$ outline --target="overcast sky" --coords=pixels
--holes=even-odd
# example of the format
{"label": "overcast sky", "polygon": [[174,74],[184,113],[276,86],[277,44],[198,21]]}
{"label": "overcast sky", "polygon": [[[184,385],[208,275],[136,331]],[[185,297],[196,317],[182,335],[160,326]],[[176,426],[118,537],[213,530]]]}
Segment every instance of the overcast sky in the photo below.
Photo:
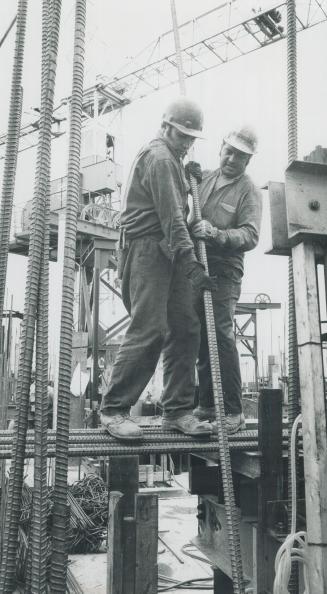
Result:
{"label": "overcast sky", "polygon": [[[218,150],[224,133],[237,122],[249,123],[256,128],[259,138],[259,150],[247,170],[260,186],[269,180],[282,181],[287,163],[287,135],[286,42],[282,41],[188,80],[187,93],[202,105],[205,116],[205,140],[196,142],[195,157],[205,168],[218,166]],[[122,0],[116,3],[105,0],[88,0],[86,63],[86,85],[93,84],[97,74],[112,75],[119,71],[128,61],[160,34],[171,28],[170,0]],[[326,115],[327,95],[326,72],[327,40],[327,24],[323,23],[298,35],[299,115],[299,159],[319,144],[327,147],[327,120]],[[126,176],[132,159],[139,147],[156,133],[165,105],[179,93],[175,85],[165,90],[151,94],[146,98],[133,102],[113,124],[114,132],[121,137],[121,158]],[[269,294],[272,300],[285,303],[287,298],[287,263],[285,258],[264,255],[264,251],[269,245],[270,228],[266,196],[260,245],[248,255],[242,295],[243,301],[253,301],[256,294],[263,292]],[[39,106],[40,74],[40,21],[41,1],[29,2],[24,73],[24,118],[28,119],[31,107]],[[63,5],[59,61],[57,79],[56,102],[70,94],[74,1],[64,0]],[[14,35],[13,30],[0,50],[0,132],[6,131],[8,114]],[[283,344],[284,311],[260,314],[259,325],[262,346],[265,355],[272,349],[276,355]],[[15,198],[17,218],[24,202],[33,196],[35,150],[20,154],[18,166]],[[14,307],[23,310],[25,259],[10,256],[8,275],[9,292],[14,292]],[[199,15],[223,2],[216,0],[176,0],[179,23]],[[1,37],[16,11],[17,1],[0,3],[0,33]],[[64,148],[57,140],[53,145],[53,171],[55,177],[65,174]],[[257,0],[237,0],[234,5],[241,5],[244,10],[253,5],[259,6]],[[274,4],[269,0],[261,0],[262,10]],[[310,0],[297,0],[302,9],[310,4]],[[55,280],[51,285],[52,299],[56,291]],[[4,166],[0,160],[0,176]],[[278,329],[271,335],[271,328]]]}

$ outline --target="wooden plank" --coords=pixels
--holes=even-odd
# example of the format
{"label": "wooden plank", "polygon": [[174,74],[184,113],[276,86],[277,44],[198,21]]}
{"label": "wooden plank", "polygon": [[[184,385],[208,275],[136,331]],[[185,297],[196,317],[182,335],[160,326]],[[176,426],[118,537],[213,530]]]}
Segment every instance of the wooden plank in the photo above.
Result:
{"label": "wooden plank", "polygon": [[210,494],[214,495],[218,495],[218,470],[217,465],[208,466],[206,461],[199,457],[191,454],[190,456],[189,477],[189,490],[191,494],[202,495]]}
{"label": "wooden plank", "polygon": [[260,455],[256,452],[238,452],[234,451],[236,452],[231,452],[231,457],[232,471],[247,477],[251,479],[255,479],[260,477],[261,473],[261,464]]}
{"label": "wooden plank", "polygon": [[124,495],[123,504],[123,516],[134,516],[135,506],[135,495],[138,491],[139,486],[138,482],[139,470],[139,460],[138,456],[116,456],[109,459],[108,480],[108,484],[109,492],[113,490],[122,492]]}
{"label": "wooden plank", "polygon": [[107,594],[122,594],[123,555],[122,544],[122,508],[121,501],[123,496],[121,492],[112,491],[109,496],[108,534],[107,572]]}
{"label": "wooden plank", "polygon": [[213,594],[234,594],[234,590],[233,583],[230,577],[229,577],[218,568],[214,566],[213,570],[214,580]]}
{"label": "wooden plank", "polygon": [[158,530],[158,499],[156,495],[150,494],[137,494],[135,504],[136,532],[136,555],[135,578],[135,594],[157,594],[158,571],[157,560]]}
{"label": "wooden plank", "polygon": [[134,594],[135,590],[135,567],[136,545],[136,522],[134,517],[130,516],[123,517],[123,573],[122,584],[123,588],[122,590],[123,594]]}
{"label": "wooden plank", "polygon": [[283,397],[281,389],[267,389],[260,390],[258,406],[258,414],[259,418],[258,429],[258,449],[261,453],[261,479],[266,492],[270,500],[276,499],[280,499],[281,495],[282,465],[282,405]]}
{"label": "wooden plank", "polygon": [[325,401],[321,344],[320,340],[319,307],[314,246],[301,243],[292,250],[293,262],[296,316],[299,352],[299,367],[302,415],[302,424],[306,504],[307,532],[309,545],[310,570],[309,575],[310,591],[316,594],[327,593],[327,447]]}
{"label": "wooden plank", "polygon": [[268,525],[267,508],[267,501],[281,499],[282,465],[282,391],[275,389],[262,389],[259,394],[258,411],[258,449],[261,453],[261,475],[258,484],[258,518],[257,541],[257,573],[256,578],[258,593],[272,590],[270,569],[273,565],[274,560],[270,548],[270,544],[267,532]]}
{"label": "wooden plank", "polygon": [[315,343],[320,349],[321,343],[318,298],[314,247],[301,243],[292,249],[293,259],[293,267],[296,311],[297,333],[297,340],[299,346],[309,343]]}

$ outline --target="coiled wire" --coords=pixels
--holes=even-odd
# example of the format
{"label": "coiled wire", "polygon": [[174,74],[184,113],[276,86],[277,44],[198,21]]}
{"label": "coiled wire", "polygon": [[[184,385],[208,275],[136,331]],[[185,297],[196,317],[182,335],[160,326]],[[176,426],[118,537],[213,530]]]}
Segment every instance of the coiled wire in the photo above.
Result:
{"label": "coiled wire", "polygon": [[305,531],[296,532],[297,506],[297,490],[296,447],[298,426],[302,421],[302,416],[300,413],[295,420],[292,428],[290,449],[291,451],[291,470],[292,492],[291,526],[289,534],[279,549],[276,556],[275,563],[275,576],[273,594],[291,594],[290,586],[294,587],[291,581],[292,562],[296,561],[304,564],[304,571],[303,573],[305,588],[304,594],[309,594],[309,562],[307,536]]}
{"label": "coiled wire", "polygon": [[76,0],[72,96],[71,101],[67,196],[63,275],[61,324],[59,366],[59,391],[57,417],[56,461],[55,474],[54,497],[54,519],[51,568],[51,589],[53,593],[61,594],[66,591],[67,561],[66,538],[66,526],[62,519],[62,515],[67,507],[67,484],[70,395],[73,317],[76,235],[80,182],[80,154],[84,69],[84,57],[86,6],[86,0]]}

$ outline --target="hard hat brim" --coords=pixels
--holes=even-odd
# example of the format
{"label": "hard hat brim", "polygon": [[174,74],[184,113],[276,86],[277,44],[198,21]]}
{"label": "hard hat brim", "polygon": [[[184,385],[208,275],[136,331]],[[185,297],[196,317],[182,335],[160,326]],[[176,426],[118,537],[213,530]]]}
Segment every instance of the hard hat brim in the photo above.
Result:
{"label": "hard hat brim", "polygon": [[224,141],[225,143],[230,145],[240,151],[249,155],[257,154],[255,150],[248,149],[250,148],[244,143],[243,142],[236,139],[231,139],[225,136]]}
{"label": "hard hat brim", "polygon": [[171,121],[163,120],[170,125],[174,127],[179,131],[184,134],[191,137],[203,139],[204,138],[201,131],[183,126],[183,125]]}

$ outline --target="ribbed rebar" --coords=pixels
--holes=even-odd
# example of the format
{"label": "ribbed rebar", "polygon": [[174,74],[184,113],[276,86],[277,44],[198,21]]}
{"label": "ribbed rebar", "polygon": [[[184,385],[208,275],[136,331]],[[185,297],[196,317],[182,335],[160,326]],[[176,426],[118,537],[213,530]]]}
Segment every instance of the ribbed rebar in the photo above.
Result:
{"label": "ribbed rebar", "polygon": [[287,87],[288,109],[288,159],[289,163],[296,159],[298,150],[297,115],[297,43],[296,20],[296,0],[287,0]]}
{"label": "ribbed rebar", "polygon": [[[229,549],[231,563],[234,594],[244,594],[244,585],[238,521],[236,510],[230,460],[228,439],[225,418],[223,395],[221,380],[220,367],[213,309],[212,297],[210,292],[204,291],[204,303],[207,331],[213,391],[214,400],[218,430],[219,451],[225,501]],[[171,0],[171,9],[175,46],[176,58],[178,69],[180,94],[185,95],[186,90],[176,11],[175,1]],[[192,190],[195,219],[201,220],[201,211],[196,180],[191,175],[191,190]],[[208,266],[205,242],[199,240],[198,244],[200,260],[208,273]]]}
{"label": "ribbed rebar", "polygon": [[19,0],[18,5],[13,69],[12,74],[11,91],[8,124],[8,130],[6,140],[6,147],[4,167],[0,214],[1,225],[0,232],[0,326],[2,322],[6,281],[8,255],[14,191],[21,120],[22,104],[22,96],[23,92],[21,87],[23,67],[25,35],[27,11],[27,0]]}
{"label": "ribbed rebar", "polygon": [[70,400],[71,365],[73,318],[76,235],[80,182],[80,154],[84,69],[84,54],[86,11],[86,0],[76,0],[72,95],[71,100],[69,151],[67,181],[67,196],[63,274],[62,302],[58,386],[59,390],[57,417],[56,465],[55,472],[53,534],[51,568],[51,589],[53,593],[61,594],[66,591],[67,561],[66,538],[66,529],[60,519],[61,511],[67,504],[68,443],[69,437],[69,422]]}
{"label": "ribbed rebar", "polygon": [[[48,409],[48,336],[49,282],[49,224],[50,202],[50,168],[51,144],[47,172],[44,167],[44,183],[45,193],[43,197],[44,203],[44,239],[41,260],[38,301],[37,306],[36,337],[36,353],[35,404],[35,434],[34,487],[32,512],[31,543],[31,578],[30,593],[35,594],[47,594],[47,564],[48,550],[47,519],[48,505],[47,472],[47,431]],[[53,3],[43,2],[42,56],[42,81],[47,81],[54,88],[55,79],[49,81],[49,67],[52,48],[52,39]]]}
{"label": "ribbed rebar", "polygon": [[[296,0],[287,0],[287,85],[288,107],[288,162],[290,163],[297,158],[298,143],[297,124],[297,43],[296,20]],[[290,439],[293,424],[300,411],[299,398],[299,373],[296,322],[295,300],[292,256],[290,255],[288,265],[288,321],[289,343],[288,351],[289,357],[288,386],[288,405],[289,437]],[[291,440],[289,439],[288,464],[288,527],[291,531],[292,482],[291,477]],[[298,566],[293,564],[289,585],[289,590],[290,594],[297,594],[299,590],[298,575]],[[298,456],[296,458],[298,467]]]}
{"label": "ribbed rebar", "polygon": [[[78,429],[69,431],[69,445],[94,443],[99,444],[117,444],[116,438],[112,437],[103,429]],[[173,441],[177,443],[184,441],[195,443],[194,438],[177,432],[160,430],[157,426],[154,431],[149,428],[144,428],[144,441],[149,442],[164,443]],[[243,442],[249,441],[258,440],[258,429],[246,429],[239,433],[228,436],[229,443],[236,441],[241,436]],[[4,430],[0,432],[0,447],[5,446],[11,447],[13,440],[13,432],[8,430]],[[49,445],[56,443],[56,431],[51,429],[47,431],[47,441]],[[35,432],[32,430],[28,430],[26,438],[26,445],[34,444],[34,440]],[[207,442],[207,441],[216,443],[218,439],[214,436],[210,436],[209,440],[198,440]],[[287,428],[283,432],[283,438],[286,439],[288,434]]]}
{"label": "ribbed rebar", "polygon": [[[61,0],[52,0],[53,18],[50,45],[50,51],[42,57],[41,106],[35,185],[32,206],[32,222],[30,234],[29,253],[25,297],[24,316],[22,327],[22,335],[18,377],[16,419],[12,452],[12,461],[10,470],[4,536],[4,542],[0,578],[0,591],[5,594],[12,592],[14,588],[17,541],[18,537],[18,524],[21,505],[21,496],[23,477],[30,380],[33,352],[37,306],[39,299],[39,283],[42,253],[44,249],[44,216],[46,195],[48,187],[50,160],[51,134],[57,52],[58,44]],[[48,28],[48,10],[49,2],[43,0],[43,27]]]}
{"label": "ribbed rebar", "polygon": [[[138,445],[121,442],[102,444],[93,443],[69,444],[67,455],[71,457],[91,456],[92,457],[103,456],[130,455],[181,453],[181,454],[212,453],[217,454],[217,460],[220,456],[219,451],[219,445],[217,441],[203,442],[197,441],[193,443],[189,441],[179,442],[171,441],[167,441],[163,443],[158,443],[154,442],[145,442]],[[258,440],[247,440],[243,441],[240,437],[239,441],[231,442],[229,446],[230,451],[237,452],[239,451],[254,452],[258,450]],[[11,448],[7,446],[0,446],[0,459],[11,459]],[[26,458],[34,458],[34,448],[33,444],[28,444],[25,453]],[[55,444],[48,445],[48,458],[56,457],[56,451]],[[285,449],[287,446],[287,442],[285,442]]]}
{"label": "ribbed rebar", "polygon": [[[223,394],[219,359],[212,299],[212,294],[208,291],[204,291],[204,302],[208,342],[214,400],[218,430],[219,453],[225,503],[229,549],[231,564],[234,594],[244,594],[245,590],[243,572],[240,540],[239,523],[235,500],[228,438],[225,415]],[[195,219],[200,220],[201,216],[197,185],[195,179],[191,176],[191,186],[193,198],[194,211]],[[199,258],[208,274],[208,266],[206,250],[204,241],[198,241]]]}

